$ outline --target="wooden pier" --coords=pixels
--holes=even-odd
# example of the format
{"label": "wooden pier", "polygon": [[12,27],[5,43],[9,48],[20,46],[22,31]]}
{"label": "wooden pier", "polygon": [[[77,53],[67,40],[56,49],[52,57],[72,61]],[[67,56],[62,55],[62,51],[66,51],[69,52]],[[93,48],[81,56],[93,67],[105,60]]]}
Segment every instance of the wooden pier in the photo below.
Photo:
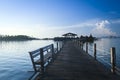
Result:
{"label": "wooden pier", "polygon": [[36,79],[39,80],[120,80],[120,76],[114,74],[107,68],[101,63],[96,60],[78,47],[71,42],[67,42],[59,53],[55,59],[46,69],[42,77]]}

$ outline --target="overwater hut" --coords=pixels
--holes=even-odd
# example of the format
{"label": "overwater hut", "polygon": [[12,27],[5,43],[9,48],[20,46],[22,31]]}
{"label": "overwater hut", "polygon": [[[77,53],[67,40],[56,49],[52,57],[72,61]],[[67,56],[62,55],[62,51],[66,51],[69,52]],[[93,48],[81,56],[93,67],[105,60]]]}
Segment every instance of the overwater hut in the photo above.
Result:
{"label": "overwater hut", "polygon": [[69,33],[71,32],[61,35],[65,37],[55,37],[54,40],[57,41],[69,40],[78,39],[78,38],[77,34],[73,33]]}
{"label": "overwater hut", "polygon": [[74,38],[78,37],[77,34],[73,33],[69,33],[71,32],[61,35],[64,36],[66,38]]}

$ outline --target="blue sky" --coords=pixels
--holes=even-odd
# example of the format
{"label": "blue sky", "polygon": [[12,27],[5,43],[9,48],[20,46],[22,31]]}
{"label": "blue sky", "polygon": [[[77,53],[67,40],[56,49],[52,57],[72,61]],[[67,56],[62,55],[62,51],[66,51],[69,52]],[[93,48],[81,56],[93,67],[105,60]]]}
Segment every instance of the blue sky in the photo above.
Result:
{"label": "blue sky", "polygon": [[89,35],[90,33],[94,35],[95,36],[117,35],[120,35],[120,26],[119,28],[120,22],[120,8],[119,2],[120,4],[120,0],[0,0],[0,34],[7,35],[18,35],[23,34],[21,35],[26,35],[43,38],[46,37],[51,37],[60,36],[65,33],[70,32],[76,33],[80,36],[81,35]]}

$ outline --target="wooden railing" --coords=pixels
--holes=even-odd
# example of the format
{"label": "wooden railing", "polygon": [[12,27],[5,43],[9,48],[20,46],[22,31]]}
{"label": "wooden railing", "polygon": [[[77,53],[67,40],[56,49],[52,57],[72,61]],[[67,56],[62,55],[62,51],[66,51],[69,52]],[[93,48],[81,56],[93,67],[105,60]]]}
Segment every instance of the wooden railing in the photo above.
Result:
{"label": "wooden railing", "polygon": [[[110,49],[110,53],[111,57],[110,55],[111,61],[109,62],[112,62],[108,65],[111,66],[111,71],[113,74],[117,74],[115,73],[120,74],[120,67],[119,69],[116,65],[116,52],[115,47],[113,47]],[[78,48],[79,48],[81,49],[85,51],[85,53],[89,53],[89,49],[88,42],[82,43],[84,42],[77,40],[76,40],[72,42],[74,42],[74,43],[77,47]],[[97,47],[96,42],[93,47],[93,56],[96,61],[97,59]],[[83,48],[83,44],[84,44],[84,50]]]}
{"label": "wooden railing", "polygon": [[31,51],[29,52],[31,60],[33,65],[34,73],[30,78],[29,80],[36,80],[34,79],[38,77],[36,76],[40,76],[44,74],[46,68],[49,64],[51,62],[55,59],[56,54],[61,50],[63,46],[63,42],[59,43],[61,42],[57,42],[56,45],[57,45],[55,49],[53,44],[50,44],[50,45],[34,50],[35,51]]}

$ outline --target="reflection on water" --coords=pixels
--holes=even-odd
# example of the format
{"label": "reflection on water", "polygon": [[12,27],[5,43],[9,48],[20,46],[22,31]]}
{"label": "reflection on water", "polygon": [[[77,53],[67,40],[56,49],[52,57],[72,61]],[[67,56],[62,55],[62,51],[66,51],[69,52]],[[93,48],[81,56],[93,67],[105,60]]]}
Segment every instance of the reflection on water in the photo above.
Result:
{"label": "reflection on water", "polygon": [[[0,80],[26,80],[31,76],[31,72],[28,72],[32,70],[33,70],[31,61],[29,56],[28,51],[31,51],[39,48],[50,44],[55,42],[51,41],[46,40],[48,41],[37,40],[33,40],[31,41],[22,41],[14,42],[16,41],[10,42],[6,42],[4,41],[0,42]],[[100,58],[105,59],[103,60],[109,63],[110,63],[110,48],[112,47],[116,47],[117,62],[117,66],[119,66],[120,68],[120,44],[119,46],[120,42],[120,38],[113,39],[103,38],[105,39],[101,39],[97,41],[94,42],[97,44],[97,56]],[[89,45],[89,50],[90,48],[89,52],[92,56],[93,54],[93,45],[91,42]]]}
{"label": "reflection on water", "polygon": [[34,50],[47,45],[55,42],[51,41],[47,41],[37,40],[33,40],[31,41],[14,41],[10,42],[12,41],[8,42],[2,41],[0,43],[0,80],[2,79],[3,80],[26,80],[30,77],[31,73],[29,71],[33,70],[32,67],[31,61],[29,56],[28,51]]}
{"label": "reflection on water", "polygon": [[120,44],[119,46],[120,42],[120,38],[103,38],[97,41],[94,42],[97,44],[97,54],[98,58],[101,58],[106,62],[110,64],[110,48],[115,47],[116,49],[116,63],[119,68],[120,68],[120,52],[119,54],[120,50]]}

